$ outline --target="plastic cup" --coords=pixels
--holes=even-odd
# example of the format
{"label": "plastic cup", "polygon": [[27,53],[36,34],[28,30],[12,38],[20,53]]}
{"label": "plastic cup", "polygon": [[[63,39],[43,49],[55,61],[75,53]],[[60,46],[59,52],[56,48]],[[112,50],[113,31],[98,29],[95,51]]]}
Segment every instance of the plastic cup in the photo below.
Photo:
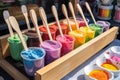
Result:
{"label": "plastic cup", "polygon": [[95,31],[95,37],[101,34],[102,32],[103,34],[103,27],[99,25],[94,24],[90,24],[89,26],[91,29]]}
{"label": "plastic cup", "polygon": [[111,48],[110,46],[109,52],[111,56],[116,56],[120,57],[120,46],[112,46]]}
{"label": "plastic cup", "polygon": [[80,27],[80,31],[84,33],[85,35],[86,33],[86,41],[84,42],[87,42],[92,39],[94,38],[95,33],[96,32],[91,29],[85,26],[86,27]]}
{"label": "plastic cup", "polygon": [[[18,61],[22,59],[20,55],[21,51],[23,50],[23,46],[20,39],[19,38],[19,37],[16,33],[13,37],[9,37],[8,39],[10,50],[11,56],[14,60]],[[26,42],[27,40],[28,39],[26,35],[23,35],[23,36],[25,40]]]}
{"label": "plastic cup", "polygon": [[21,56],[23,60],[24,66],[25,72],[26,70],[27,75],[32,76],[34,76],[34,73],[39,69],[43,67],[44,67],[44,58],[46,54],[44,50],[44,49],[37,47],[30,47],[30,49],[29,47],[27,51],[23,50],[21,53]]}
{"label": "plastic cup", "polygon": [[66,54],[74,49],[74,44],[75,38],[72,36],[68,35],[64,35],[64,37],[63,37],[60,35],[56,37],[56,40],[60,42],[62,45],[61,52],[61,56],[65,55]]}
{"label": "plastic cup", "polygon": [[[61,22],[60,24],[63,34],[68,34],[68,26],[65,24]],[[56,36],[59,35],[60,35],[59,29],[57,23],[51,25],[49,26],[57,29]]]}
{"label": "plastic cup", "polygon": [[[41,27],[39,29],[42,34],[42,37],[43,41],[48,40],[50,40],[49,37],[47,30],[47,28],[43,26],[39,26]],[[56,38],[56,31],[57,31],[56,27],[49,27],[50,29],[51,34],[53,39],[55,40]]]}
{"label": "plastic cup", "polygon": [[[75,25],[74,19],[71,19],[69,20],[72,30],[77,30],[76,23]],[[67,20],[62,20],[64,21],[62,22],[68,26],[68,24]],[[79,22],[77,20],[78,24],[79,26]]]}
{"label": "plastic cup", "polygon": [[45,40],[45,41],[41,43],[40,47],[44,49],[46,52],[45,61],[45,65],[49,64],[50,63],[59,58],[60,58],[61,50],[62,44],[60,42],[52,40],[53,41],[49,40]]}
{"label": "plastic cup", "polygon": [[29,30],[24,33],[28,36],[27,45],[29,47],[39,47],[40,45],[39,39],[37,34],[36,31],[32,30]]}
{"label": "plastic cup", "polygon": [[[83,19],[81,18],[77,18],[77,19],[79,23],[79,27],[81,27],[86,26],[86,25]],[[89,19],[85,19],[87,20],[87,23],[89,23]]]}
{"label": "plastic cup", "polygon": [[103,27],[103,32],[107,31],[109,29],[110,25],[111,24],[107,21],[97,21],[97,25],[99,25]]}
{"label": "plastic cup", "polygon": [[74,37],[75,39],[74,48],[76,48],[80,46],[85,43],[86,39],[86,35],[82,32],[79,30],[73,30],[75,31],[70,31],[69,34],[70,35]]}

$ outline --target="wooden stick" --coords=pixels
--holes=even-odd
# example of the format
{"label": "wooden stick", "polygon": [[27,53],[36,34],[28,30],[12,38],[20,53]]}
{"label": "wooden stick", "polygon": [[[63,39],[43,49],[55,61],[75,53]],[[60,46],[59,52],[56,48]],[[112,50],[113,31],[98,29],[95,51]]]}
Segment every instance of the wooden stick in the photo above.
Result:
{"label": "wooden stick", "polygon": [[77,29],[79,29],[78,23],[77,23],[74,11],[73,6],[71,2],[69,2],[69,8],[71,12],[76,25]]}
{"label": "wooden stick", "polygon": [[58,25],[59,30],[60,32],[60,34],[63,38],[63,33],[58,19],[58,14],[55,6],[53,4],[52,8],[52,12],[55,18]]}
{"label": "wooden stick", "polygon": [[28,29],[30,30],[31,29],[28,17],[27,8],[24,4],[23,6],[22,4],[21,9],[26,21]]}
{"label": "wooden stick", "polygon": [[67,20],[68,26],[70,30],[71,32],[72,30],[68,16],[67,10],[64,4],[62,4],[62,11]]}
{"label": "wooden stick", "polygon": [[30,11],[30,16],[33,23],[36,29],[39,39],[40,43],[44,42],[42,40],[42,39],[40,31],[38,26],[36,13],[35,12],[32,8]]}
{"label": "wooden stick", "polygon": [[87,27],[89,27],[84,15],[80,5],[78,4],[77,3],[77,8],[83,19]]}
{"label": "wooden stick", "polygon": [[25,50],[28,50],[26,43],[24,40],[23,36],[19,28],[19,26],[17,20],[16,21],[15,17],[11,16],[10,18],[9,16],[9,20],[12,27],[18,34],[20,38],[22,43]]}
{"label": "wooden stick", "polygon": [[52,37],[49,27],[47,21],[46,15],[44,10],[41,6],[39,9],[40,16],[43,22],[44,22],[47,29],[50,40],[53,40]]}
{"label": "wooden stick", "polygon": [[96,21],[94,17],[90,7],[88,3],[86,1],[85,3],[86,7],[90,14],[94,22],[95,25],[96,23]]}
{"label": "wooden stick", "polygon": [[10,15],[9,14],[8,10],[4,10],[6,11],[3,11],[3,16],[6,23],[8,27],[10,34],[11,37],[15,35],[14,34],[11,26],[9,20]]}

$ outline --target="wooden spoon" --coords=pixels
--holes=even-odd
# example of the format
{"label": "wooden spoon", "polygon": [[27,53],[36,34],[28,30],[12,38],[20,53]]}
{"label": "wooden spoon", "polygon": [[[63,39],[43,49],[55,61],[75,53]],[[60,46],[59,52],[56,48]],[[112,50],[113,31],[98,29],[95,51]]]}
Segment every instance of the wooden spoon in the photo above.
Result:
{"label": "wooden spoon", "polygon": [[48,24],[46,15],[44,10],[41,6],[39,9],[40,16],[43,22],[44,22],[47,29],[50,40],[53,40],[52,37]]}
{"label": "wooden spoon", "polygon": [[28,50],[26,43],[20,30],[19,27],[17,20],[16,21],[15,17],[11,16],[9,18],[10,23],[12,27],[18,34],[21,40],[23,46],[25,50]]}
{"label": "wooden spoon", "polygon": [[55,18],[58,25],[59,30],[60,32],[60,34],[63,38],[63,35],[61,27],[59,22],[57,10],[55,6],[53,4],[52,8],[52,12]]}
{"label": "wooden spoon", "polygon": [[84,15],[80,5],[78,4],[77,3],[77,8],[83,19],[87,27],[89,28],[89,27]]}
{"label": "wooden spoon", "polygon": [[10,34],[11,37],[15,35],[14,34],[11,26],[9,20],[10,15],[9,14],[8,10],[4,10],[6,11],[3,11],[3,16],[6,23],[8,27]]}
{"label": "wooden spoon", "polygon": [[42,43],[42,39],[40,31],[38,26],[36,13],[35,12],[32,8],[30,11],[30,15],[33,23],[36,29],[40,43]]}
{"label": "wooden spoon", "polygon": [[24,4],[23,6],[22,4],[21,9],[26,21],[28,29],[30,30],[31,29],[28,17],[27,8]]}
{"label": "wooden spoon", "polygon": [[62,11],[67,20],[68,26],[70,30],[71,32],[72,30],[68,16],[67,10],[64,4],[62,4]]}
{"label": "wooden spoon", "polygon": [[86,1],[85,3],[86,7],[90,14],[94,22],[95,25],[96,23],[96,21],[94,17],[90,7],[88,3]]}
{"label": "wooden spoon", "polygon": [[79,29],[78,23],[77,23],[74,11],[73,6],[71,2],[69,2],[69,8],[71,12],[76,25],[77,29]]}

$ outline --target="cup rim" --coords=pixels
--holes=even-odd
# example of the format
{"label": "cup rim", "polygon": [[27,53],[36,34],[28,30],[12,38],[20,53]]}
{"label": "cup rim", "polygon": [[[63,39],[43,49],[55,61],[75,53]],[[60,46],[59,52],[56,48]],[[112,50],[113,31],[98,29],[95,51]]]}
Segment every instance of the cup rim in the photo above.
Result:
{"label": "cup rim", "polygon": [[[25,37],[25,41],[29,40],[28,39],[28,36],[24,34],[23,33],[23,37]],[[10,42],[10,37],[7,38],[9,39],[7,39],[9,43],[13,43],[15,42]],[[17,41],[18,44],[22,42],[21,41],[20,38],[18,43]],[[17,35],[19,34],[14,34]],[[18,40],[18,39],[17,38],[17,40]]]}
{"label": "cup rim", "polygon": [[[37,32],[34,30],[31,29],[24,32],[24,34],[29,38],[38,38]],[[28,32],[30,32],[28,31],[32,31],[36,32],[36,36],[29,36],[25,34]]]}
{"label": "cup rim", "polygon": [[[73,36],[69,35],[63,35],[65,36],[69,36],[72,40],[69,41],[70,43],[75,41],[75,38]],[[58,41],[60,40],[57,40],[58,37],[62,35],[58,35],[56,38],[56,40]]]}
{"label": "cup rim", "polygon": [[25,51],[25,50],[21,51],[21,54],[20,54],[23,59],[31,61],[35,61],[43,59],[45,57],[46,53],[44,49],[39,47],[28,47],[31,48],[37,49],[36,48],[41,50],[43,53],[42,57],[40,57],[36,59],[32,59],[24,58],[22,54],[23,51]]}
{"label": "cup rim", "polygon": [[[51,51],[60,50],[62,48],[62,44],[58,41],[52,40],[52,41],[58,43],[60,47],[57,49],[57,48],[52,50],[48,50],[43,48],[45,51]],[[42,44],[51,40],[45,40],[45,41],[41,43]],[[41,49],[42,47],[40,44]]]}
{"label": "cup rim", "polygon": [[[50,30],[51,35],[52,34],[55,34],[57,30],[52,27],[49,26],[49,30],[52,28],[54,31],[51,32]],[[40,32],[40,33],[44,34],[48,34],[48,32],[44,32],[40,30],[40,28],[43,28],[45,26],[40,26],[39,28]]]}

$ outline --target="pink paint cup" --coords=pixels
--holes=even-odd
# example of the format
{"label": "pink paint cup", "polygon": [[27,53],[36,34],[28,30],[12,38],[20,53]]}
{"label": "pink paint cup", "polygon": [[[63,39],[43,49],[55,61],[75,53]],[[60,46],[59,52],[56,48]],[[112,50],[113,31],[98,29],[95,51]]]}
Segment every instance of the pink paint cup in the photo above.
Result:
{"label": "pink paint cup", "polygon": [[[63,34],[68,34],[68,26],[65,24],[61,22],[60,24]],[[56,36],[59,35],[60,35],[60,34],[57,23],[51,25],[49,26],[57,29]]]}
{"label": "pink paint cup", "polygon": [[59,58],[60,58],[61,48],[62,46],[60,42],[53,40],[45,40],[45,41],[41,43],[40,47],[44,49],[46,52],[45,61],[45,65],[49,64],[50,63]]}
{"label": "pink paint cup", "polygon": [[62,44],[61,55],[62,56],[66,54],[74,49],[74,44],[75,38],[69,35],[64,35],[63,37],[60,35],[56,37],[56,40],[60,42]]}
{"label": "pink paint cup", "polygon": [[[81,18],[77,18],[77,19],[79,22],[79,27],[81,27],[86,26],[86,25],[83,19]],[[87,19],[88,24],[89,23],[89,19]]]}

